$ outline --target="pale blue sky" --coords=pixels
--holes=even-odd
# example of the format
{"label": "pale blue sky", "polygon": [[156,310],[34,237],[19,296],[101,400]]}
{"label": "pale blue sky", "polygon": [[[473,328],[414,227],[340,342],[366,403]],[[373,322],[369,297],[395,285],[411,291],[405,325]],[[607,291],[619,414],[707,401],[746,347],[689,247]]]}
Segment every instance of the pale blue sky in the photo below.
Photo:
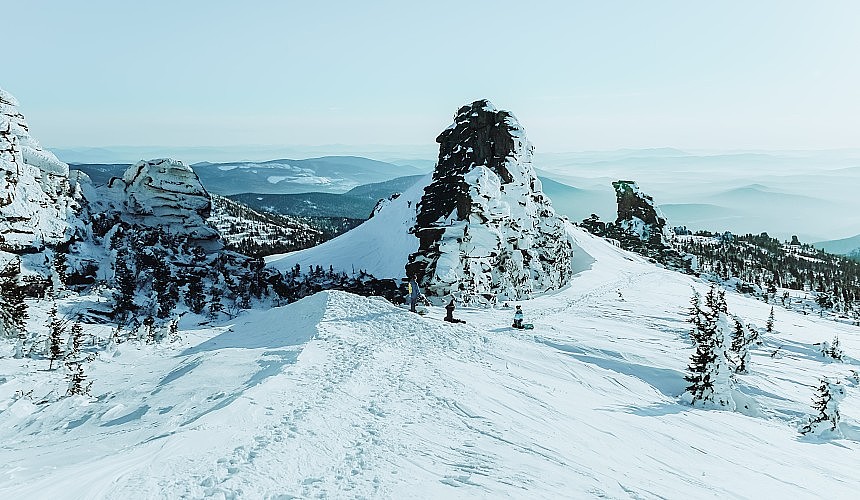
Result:
{"label": "pale blue sky", "polygon": [[804,149],[860,147],[860,2],[856,1],[530,1],[209,1],[2,1],[4,46],[0,86],[16,95],[36,137],[49,146],[162,145],[431,144],[459,106],[481,97],[515,113],[540,152],[637,147]]}

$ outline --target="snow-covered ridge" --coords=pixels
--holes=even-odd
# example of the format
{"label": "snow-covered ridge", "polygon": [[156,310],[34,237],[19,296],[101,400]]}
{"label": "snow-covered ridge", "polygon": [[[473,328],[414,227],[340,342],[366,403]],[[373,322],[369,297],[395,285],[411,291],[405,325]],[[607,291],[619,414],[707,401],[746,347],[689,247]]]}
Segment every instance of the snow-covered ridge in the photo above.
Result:
{"label": "snow-covered ridge", "polygon": [[319,265],[326,267],[331,266],[336,270],[350,274],[362,270],[380,279],[399,279],[405,275],[405,266],[411,253],[417,251],[419,242],[411,230],[415,223],[416,207],[424,188],[430,180],[429,174],[424,180],[418,182],[398,197],[386,202],[370,219],[346,233],[315,247],[292,253],[272,256],[266,258],[268,264],[277,270],[288,271],[298,264],[303,268]]}
{"label": "snow-covered ridge", "polygon": [[498,300],[517,300],[531,297],[534,293],[562,287],[570,277],[571,245],[565,235],[563,222],[555,213],[532,166],[532,146],[516,118],[509,111],[499,111],[485,99],[459,109],[452,124],[438,136],[439,157],[432,181],[424,190],[413,230],[420,242],[419,250],[410,256],[407,273],[417,276],[428,292],[428,296],[443,300],[447,297],[456,297],[468,302],[492,303]]}
{"label": "snow-covered ridge", "polygon": [[49,151],[43,150],[37,141],[30,135],[29,128],[15,98],[0,88],[0,249],[22,251],[65,242],[81,227],[76,214],[80,208],[80,196],[76,183],[69,182],[69,168]]}

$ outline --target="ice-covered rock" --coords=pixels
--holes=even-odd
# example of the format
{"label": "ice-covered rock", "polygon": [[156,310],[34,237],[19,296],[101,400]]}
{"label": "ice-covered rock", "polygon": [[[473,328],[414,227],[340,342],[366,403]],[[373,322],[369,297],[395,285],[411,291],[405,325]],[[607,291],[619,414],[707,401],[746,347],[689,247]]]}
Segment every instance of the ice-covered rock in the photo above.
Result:
{"label": "ice-covered rock", "polygon": [[140,162],[128,168],[122,178],[113,178],[107,187],[114,199],[122,204],[122,217],[130,223],[147,227],[160,227],[170,234],[186,236],[196,240],[217,240],[219,236],[217,231],[205,221],[210,216],[211,208],[210,196],[191,167],[172,159],[156,159]]}
{"label": "ice-covered rock", "polygon": [[497,300],[526,299],[534,293],[563,286],[571,276],[572,247],[564,232],[563,221],[557,216],[532,167],[532,146],[519,123],[510,112],[498,110],[486,100],[480,100],[459,109],[452,124],[436,138],[440,146],[438,161],[431,183],[426,187],[420,201],[413,231],[420,241],[418,251],[410,255],[406,273],[417,276],[430,298],[456,296],[468,302],[492,303]]}
{"label": "ice-covered rock", "polygon": [[77,216],[81,200],[77,183],[69,181],[69,167],[50,152],[43,150],[37,141],[31,137],[28,126],[14,97],[0,88],[0,249],[16,252],[28,251],[66,242],[82,226]]}

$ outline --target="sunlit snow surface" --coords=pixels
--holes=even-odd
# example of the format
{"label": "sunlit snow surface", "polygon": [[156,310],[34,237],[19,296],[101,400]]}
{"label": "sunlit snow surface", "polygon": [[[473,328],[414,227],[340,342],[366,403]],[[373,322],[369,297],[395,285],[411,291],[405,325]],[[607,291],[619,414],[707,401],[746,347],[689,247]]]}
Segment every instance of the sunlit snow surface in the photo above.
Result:
{"label": "sunlit snow surface", "polygon": [[[280,308],[250,312],[211,328],[183,324],[181,342],[152,346],[126,342],[89,365],[95,399],[68,398],[48,404],[35,404],[53,388],[62,389],[62,371],[46,372],[47,362],[11,360],[11,346],[4,344],[0,367],[0,498],[592,498],[851,498],[860,486],[860,400],[857,387],[849,386],[841,408],[845,440],[812,441],[799,436],[796,425],[808,414],[818,376],[846,377],[857,366],[858,328],[775,308],[777,331],[752,353],[750,375],[739,376],[737,400],[747,413],[692,409],[678,401],[691,351],[684,315],[692,285],[704,292],[706,284],[657,267],[571,228],[577,246],[573,284],[560,292],[522,303],[527,321],[537,325],[530,333],[510,330],[512,310],[456,310],[468,324],[456,326],[439,321],[445,311],[433,307],[425,318],[382,301],[327,291]],[[729,293],[729,311],[762,326],[771,306]],[[813,343],[831,339],[837,332],[849,359],[844,363],[825,363]],[[31,308],[41,325],[48,304]],[[31,399],[13,397],[16,390],[34,391]]]}

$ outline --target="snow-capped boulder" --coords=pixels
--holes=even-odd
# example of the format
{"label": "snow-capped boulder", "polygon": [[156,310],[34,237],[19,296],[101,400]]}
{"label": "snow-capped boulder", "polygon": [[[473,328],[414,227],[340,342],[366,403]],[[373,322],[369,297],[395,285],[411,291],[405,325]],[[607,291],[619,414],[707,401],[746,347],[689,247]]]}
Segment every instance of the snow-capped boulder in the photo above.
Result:
{"label": "snow-capped boulder", "polygon": [[160,227],[170,234],[186,236],[196,240],[217,240],[219,236],[217,231],[206,222],[211,212],[211,199],[195,172],[188,166],[179,161],[171,159],[157,159],[139,162],[127,169],[122,178],[113,178],[107,188],[114,194],[114,199],[120,200],[124,208],[122,216],[131,223],[147,227]]}
{"label": "snow-capped boulder", "polygon": [[667,228],[666,217],[656,208],[652,197],[643,193],[634,181],[620,180],[612,183],[616,193],[617,203],[617,215],[616,224],[636,235],[644,242],[649,241],[663,244],[668,246],[672,236],[671,231]]}
{"label": "snow-capped boulder", "polygon": [[69,167],[48,151],[43,150],[37,141],[31,137],[27,123],[18,109],[18,103],[12,95],[0,89],[0,249],[16,252],[36,250],[48,245],[55,245],[68,241],[81,226],[77,216],[81,199],[77,184],[69,181]]}
{"label": "snow-capped boulder", "polygon": [[451,296],[487,304],[498,300],[525,299],[535,293],[563,286],[571,276],[572,247],[565,234],[563,221],[557,216],[532,167],[532,146],[519,123],[510,112],[498,110],[486,100],[480,100],[459,109],[452,124],[437,137],[440,148],[438,162],[431,181],[420,200],[413,232],[419,239],[419,249],[408,258],[407,273],[418,277],[429,297],[439,299]]}

